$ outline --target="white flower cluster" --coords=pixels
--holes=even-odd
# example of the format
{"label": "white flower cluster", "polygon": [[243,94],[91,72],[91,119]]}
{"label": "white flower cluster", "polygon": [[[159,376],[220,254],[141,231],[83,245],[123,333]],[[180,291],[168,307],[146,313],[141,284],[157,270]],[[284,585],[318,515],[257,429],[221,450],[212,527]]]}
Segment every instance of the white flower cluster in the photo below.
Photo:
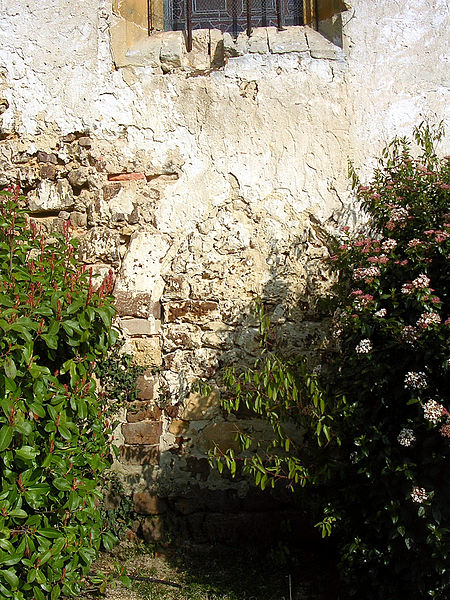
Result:
{"label": "white flower cluster", "polygon": [[374,313],[374,316],[377,317],[382,318],[386,316],[387,314],[387,310],[386,308],[382,308],[380,309]]}
{"label": "white flower cluster", "polygon": [[416,438],[412,429],[407,428],[403,428],[400,432],[397,438],[398,441],[400,445],[408,447],[412,445],[415,442]]}
{"label": "white flower cluster", "polygon": [[426,501],[428,500],[428,495],[425,489],[423,488],[418,487],[414,487],[410,495],[413,502],[421,504]]}
{"label": "white flower cluster", "polygon": [[423,372],[415,372],[411,371],[406,373],[404,380],[405,388],[418,389],[425,389],[428,385],[425,373]]}
{"label": "white flower cluster", "polygon": [[371,340],[369,339],[362,339],[356,347],[355,350],[358,354],[365,354],[370,352],[373,348],[373,344]]}
{"label": "white flower cluster", "polygon": [[440,315],[434,312],[428,312],[422,314],[418,320],[416,325],[422,329],[427,329],[431,325],[437,324],[441,323],[441,319]]}
{"label": "white flower cluster", "polygon": [[372,267],[362,268],[358,268],[353,271],[353,278],[356,280],[360,280],[365,279],[371,277],[376,277],[380,275],[380,269],[377,267],[370,266]]}
{"label": "white flower cluster", "polygon": [[417,289],[421,289],[428,288],[430,283],[430,279],[424,274],[422,273],[416,278],[412,281],[412,285]]}
{"label": "white flower cluster", "polygon": [[401,207],[396,207],[392,209],[390,216],[391,221],[400,223],[405,221],[408,218],[409,214],[407,210],[405,208]]}
{"label": "white flower cluster", "polygon": [[383,241],[381,245],[383,252],[391,252],[397,245],[397,241],[393,239],[388,239],[384,241]]}
{"label": "white flower cluster", "polygon": [[418,333],[415,327],[409,325],[402,328],[401,335],[402,340],[411,345],[414,345],[418,338]]}
{"label": "white flower cluster", "polygon": [[415,279],[412,282],[404,284],[401,289],[402,293],[407,294],[411,294],[415,290],[423,290],[428,288],[430,283],[430,279],[426,275],[422,273]]}
{"label": "white flower cluster", "polygon": [[450,438],[450,422],[448,422],[442,426],[439,430],[442,436]]}
{"label": "white flower cluster", "polygon": [[439,420],[445,413],[445,409],[440,403],[435,400],[428,400],[423,406],[424,418],[436,424]]}

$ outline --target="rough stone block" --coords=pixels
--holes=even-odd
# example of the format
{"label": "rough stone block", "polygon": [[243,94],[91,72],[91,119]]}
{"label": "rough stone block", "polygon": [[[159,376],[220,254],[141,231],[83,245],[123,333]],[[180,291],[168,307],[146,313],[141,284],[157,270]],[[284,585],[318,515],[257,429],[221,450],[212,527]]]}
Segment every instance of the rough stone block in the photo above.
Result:
{"label": "rough stone block", "polygon": [[184,435],[183,434],[187,431],[189,426],[187,422],[179,419],[175,419],[170,423],[169,428],[169,432],[176,436]]}
{"label": "rough stone block", "polygon": [[213,449],[217,446],[220,450],[225,451],[228,449],[233,449],[236,453],[240,451],[239,443],[235,438],[239,430],[237,424],[226,422],[221,422],[219,423],[214,423],[202,430],[199,441],[199,446],[208,451]]}
{"label": "rough stone block", "polygon": [[193,30],[192,35],[192,51],[186,54],[186,62],[189,67],[196,70],[204,71],[210,68],[209,44],[210,38],[208,29],[199,29],[197,30]]}
{"label": "rough stone block", "polygon": [[74,169],[69,173],[68,177],[69,183],[73,186],[71,187],[79,188],[88,183],[88,179],[89,173],[88,169],[78,168],[80,169]]}
{"label": "rough stone block", "polygon": [[174,69],[182,66],[182,59],[186,49],[183,32],[179,31],[172,31],[170,32],[165,32],[162,39],[160,58],[161,65],[163,72],[169,72]]}
{"label": "rough stone block", "polygon": [[216,29],[209,30],[210,40],[210,63],[211,67],[216,68],[224,65],[224,46],[223,35],[221,31]]}
{"label": "rough stone block", "polygon": [[161,306],[159,302],[153,302],[151,294],[143,292],[114,291],[115,305],[118,312],[119,316],[127,316],[145,318],[153,317],[159,320],[161,317]]}
{"label": "rough stone block", "polygon": [[157,381],[153,375],[151,371],[147,371],[147,372],[137,378],[136,384],[137,388],[138,398],[142,400],[152,400],[155,396],[155,389]]}
{"label": "rough stone block", "polygon": [[108,201],[114,197],[119,193],[122,188],[122,185],[118,182],[111,182],[113,183],[107,184],[102,188],[103,194],[103,200]]}
{"label": "rough stone block", "polygon": [[56,165],[58,162],[57,156],[53,153],[47,153],[42,151],[38,151],[36,155],[37,161],[43,163],[52,163],[50,164]]}
{"label": "rough stone block", "polygon": [[167,504],[165,500],[161,498],[159,498],[156,494],[152,494],[144,491],[145,492],[138,492],[134,493],[133,497],[133,501],[135,510],[137,514],[146,515],[161,514],[167,512]]}
{"label": "rough stone block", "polygon": [[158,465],[159,463],[160,453],[159,444],[148,446],[130,446],[122,445],[119,449],[119,460],[122,464],[135,465]]}
{"label": "rough stone block", "polygon": [[305,52],[309,49],[306,38],[305,32],[303,28],[295,27],[291,27],[280,31],[275,27],[267,27],[269,49],[271,53],[280,54],[294,52]]}
{"label": "rough stone block", "polygon": [[160,68],[160,56],[163,37],[166,33],[160,32],[161,33],[156,33],[139,40],[127,51],[125,55],[129,65],[136,66],[149,66],[155,68]]}
{"label": "rough stone block", "polygon": [[77,211],[73,211],[70,215],[70,223],[72,227],[77,228],[82,228],[87,226],[87,215],[88,214]]}
{"label": "rough stone block", "polygon": [[137,365],[146,367],[161,366],[162,364],[162,356],[159,336],[151,336],[153,337],[133,340],[134,351],[133,354],[133,362]]}
{"label": "rough stone block", "polygon": [[43,212],[64,210],[72,208],[74,204],[74,199],[72,189],[67,180],[62,179],[54,183],[48,180],[44,180],[39,183],[36,190],[30,193],[28,197],[29,209],[32,212]]}
{"label": "rough stone block", "polygon": [[57,172],[57,170],[55,166],[51,164],[45,164],[47,165],[42,165],[40,168],[40,175],[41,179],[55,179]]}
{"label": "rough stone block", "polygon": [[305,30],[309,49],[312,57],[318,59],[338,60],[343,58],[343,50],[329,41],[318,32],[308,27]]}
{"label": "rough stone block", "polygon": [[133,403],[132,407],[128,408],[127,415],[127,422],[131,423],[135,423],[147,420],[158,420],[161,418],[162,412],[160,408],[153,403],[147,402],[137,402]]}
{"label": "rough stone block", "polygon": [[229,58],[233,57],[242,56],[246,52],[247,48],[247,37],[245,33],[240,33],[236,41],[234,39],[228,32],[224,32],[223,37],[224,57]]}
{"label": "rough stone block", "polygon": [[144,539],[147,543],[157,542],[162,540],[164,536],[164,523],[162,518],[155,515],[155,516],[145,518],[141,524],[141,534]]}
{"label": "rough stone block", "polygon": [[130,423],[123,423],[121,427],[122,434],[124,437],[125,444],[132,445],[153,445],[158,444],[162,431],[162,423],[159,421],[140,421],[142,422]]}
{"label": "rough stone block", "polygon": [[259,28],[254,28],[251,35],[248,39],[248,51],[251,53],[266,54],[268,51],[268,45],[267,32],[265,27],[261,27]]}
{"label": "rough stone block", "polygon": [[84,261],[89,262],[95,262],[101,259],[107,262],[118,260],[120,259],[119,249],[121,241],[119,232],[103,227],[94,227],[88,231],[85,235],[80,238],[80,253]]}
{"label": "rough stone block", "polygon": [[173,324],[167,324],[164,330],[164,352],[172,352],[178,349],[182,348],[186,350],[190,349],[201,348],[201,330],[198,326],[188,323],[175,323]]}
{"label": "rough stone block", "polygon": [[131,336],[140,336],[151,335],[159,333],[160,329],[161,322],[154,319],[130,318],[126,318],[124,319],[120,319],[120,326],[123,331],[127,334]]}
{"label": "rough stone block", "polygon": [[187,399],[185,406],[180,415],[180,418],[185,421],[200,420],[207,418],[207,414],[210,409],[219,405],[220,393],[218,389],[213,389],[210,394],[206,396],[195,393],[191,393]]}
{"label": "rough stone block", "polygon": [[190,287],[189,283],[185,277],[179,276],[173,276],[165,279],[166,283],[164,290],[164,300],[174,300],[187,299],[190,294]]}
{"label": "rough stone block", "polygon": [[216,320],[219,316],[218,303],[213,301],[189,300],[176,302],[171,302],[164,305],[165,311],[165,321],[168,322],[181,321],[195,323],[206,321]]}

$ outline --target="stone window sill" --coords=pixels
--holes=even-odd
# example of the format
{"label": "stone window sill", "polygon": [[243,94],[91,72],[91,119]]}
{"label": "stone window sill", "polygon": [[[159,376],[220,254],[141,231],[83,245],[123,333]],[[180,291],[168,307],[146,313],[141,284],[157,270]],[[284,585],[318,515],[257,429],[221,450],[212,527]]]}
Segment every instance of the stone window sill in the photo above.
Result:
{"label": "stone window sill", "polygon": [[215,30],[193,30],[193,50],[187,53],[185,34],[181,31],[159,32],[139,40],[121,56],[114,56],[116,67],[151,67],[156,72],[169,73],[179,69],[187,71],[204,72],[224,66],[229,59],[249,54],[277,55],[291,53],[306,54],[316,59],[343,60],[343,51],[316,31],[306,26],[295,26],[279,31],[275,27],[255,28],[249,38],[244,31],[234,40],[230,34]]}

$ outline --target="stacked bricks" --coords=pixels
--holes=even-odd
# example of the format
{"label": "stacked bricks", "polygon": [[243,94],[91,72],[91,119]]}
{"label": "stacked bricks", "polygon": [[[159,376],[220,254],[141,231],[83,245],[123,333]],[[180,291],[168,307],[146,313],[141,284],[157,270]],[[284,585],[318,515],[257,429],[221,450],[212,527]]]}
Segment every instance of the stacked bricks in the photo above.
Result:
{"label": "stacked bricks", "polygon": [[[157,395],[157,377],[150,368],[136,380],[137,392],[137,400],[127,408],[126,422],[121,427],[124,442],[120,449],[120,462],[135,465],[155,465],[159,463],[159,444],[162,431],[162,412],[155,402]],[[135,342],[144,346],[149,343],[153,347],[157,349],[160,345],[159,335],[161,323],[161,307],[159,302],[154,302],[149,293],[115,291],[115,303],[122,329]],[[153,367],[160,365],[147,362],[146,366]],[[145,363],[148,357],[148,353],[141,362]]]}

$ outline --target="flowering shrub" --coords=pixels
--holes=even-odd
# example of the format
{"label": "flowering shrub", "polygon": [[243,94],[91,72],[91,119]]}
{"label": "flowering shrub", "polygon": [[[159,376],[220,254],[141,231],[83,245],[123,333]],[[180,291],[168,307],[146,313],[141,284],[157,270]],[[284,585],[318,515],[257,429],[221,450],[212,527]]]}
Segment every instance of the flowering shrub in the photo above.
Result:
{"label": "flowering shrub", "polygon": [[372,184],[363,187],[353,173],[358,195],[370,218],[369,231],[350,237],[347,230],[331,261],[340,274],[336,291],[339,304],[340,353],[328,376],[335,394],[346,396],[346,408],[336,425],[342,444],[339,454],[345,466],[333,481],[335,488],[329,491],[339,520],[341,563],[348,592],[372,598],[448,598],[450,594],[450,483],[448,473],[450,461],[450,345],[449,341],[450,325],[450,156],[440,160],[435,153],[433,133],[426,126],[416,129],[415,137],[423,155],[413,159],[410,143],[396,139],[385,152]]}
{"label": "flowering shrub", "polygon": [[[235,369],[226,370],[224,380],[228,394],[222,404],[228,413],[236,412],[241,405],[267,421],[275,435],[269,440],[255,440],[248,434],[236,431],[243,453],[239,456],[217,448],[213,456],[221,471],[226,466],[234,476],[238,464],[243,464],[243,472],[252,475],[259,487],[280,483],[297,490],[311,482],[300,495],[303,509],[309,508],[324,536],[333,532],[339,558],[342,587],[338,596],[389,600],[433,598],[443,600],[450,597],[450,398],[450,272],[450,156],[440,160],[434,151],[434,136],[428,127],[419,127],[414,134],[422,155],[414,159],[409,141],[396,139],[386,150],[371,184],[363,187],[352,173],[357,194],[371,221],[365,232],[350,236],[346,228],[330,262],[338,274],[338,283],[329,304],[335,315],[334,337],[339,349],[318,371],[308,374],[305,360],[286,360],[272,338],[267,340],[269,328],[265,314],[259,314],[263,338],[262,353],[251,368],[238,374]],[[303,432],[302,443],[295,443],[289,434],[293,425]]]}
{"label": "flowering shrub", "polygon": [[74,257],[75,242],[55,234],[51,240],[45,240],[19,208],[20,198],[16,192],[0,192],[0,537],[0,598],[42,600],[77,595],[101,544],[109,550],[115,539],[106,529],[100,517],[98,483],[99,477],[108,464],[108,429],[95,390],[93,375],[96,362],[103,357],[116,337],[111,325],[115,311],[111,303],[112,273],[95,291],[91,273],[77,266]]}

